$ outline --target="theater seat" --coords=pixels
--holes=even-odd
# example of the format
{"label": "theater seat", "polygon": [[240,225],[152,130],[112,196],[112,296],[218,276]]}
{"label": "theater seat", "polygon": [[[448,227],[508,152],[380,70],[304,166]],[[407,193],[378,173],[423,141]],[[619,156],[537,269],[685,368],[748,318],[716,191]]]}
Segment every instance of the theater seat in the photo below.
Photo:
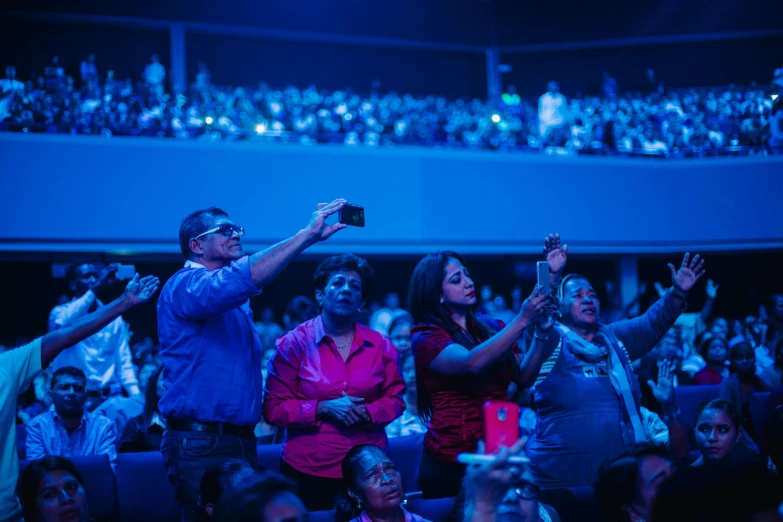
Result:
{"label": "theater seat", "polygon": [[688,432],[688,436],[691,449],[697,449],[692,428],[695,425],[697,408],[705,401],[718,398],[719,396],[720,385],[688,385],[677,387],[675,396],[676,402],[681,412],[681,418],[684,425]]}
{"label": "theater seat", "polygon": [[[74,463],[82,476],[87,497],[91,517],[97,522],[119,522],[119,515],[117,497],[117,484],[108,457],[104,455],[99,456],[79,457],[71,459]],[[23,471],[32,461],[20,461],[20,478]]]}
{"label": "theater seat", "polygon": [[408,436],[389,438],[389,456],[401,473],[403,481],[403,488],[406,493],[412,493],[420,490],[418,483],[419,468],[423,443],[424,434],[417,434]]}
{"label": "theater seat", "polygon": [[257,445],[257,455],[258,465],[264,469],[280,473],[280,457],[282,448],[282,444],[270,444],[268,445]]}
{"label": "theater seat", "polygon": [[409,500],[405,507],[409,511],[418,515],[432,522],[444,522],[454,507],[455,502],[453,498],[431,499],[426,500],[419,498]]}
{"label": "theater seat", "polygon": [[165,472],[164,461],[159,451],[148,452],[119,454],[116,477],[119,509],[123,521],[167,522],[178,518],[178,504],[175,498],[175,491]]}
{"label": "theater seat", "polygon": [[333,522],[336,520],[334,510],[330,510],[328,511],[318,511],[310,512],[308,520],[310,522]]}
{"label": "theater seat", "polygon": [[771,392],[760,392],[752,395],[749,401],[749,406],[751,418],[759,440],[754,441],[760,446],[762,450],[767,451],[766,442],[763,437],[764,431],[770,412],[768,405]]}

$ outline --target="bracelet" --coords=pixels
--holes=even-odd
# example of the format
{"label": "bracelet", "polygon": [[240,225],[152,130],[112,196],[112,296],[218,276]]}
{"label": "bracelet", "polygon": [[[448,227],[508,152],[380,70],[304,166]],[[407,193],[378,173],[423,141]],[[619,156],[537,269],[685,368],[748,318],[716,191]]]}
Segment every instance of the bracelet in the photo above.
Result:
{"label": "bracelet", "polygon": [[683,295],[679,294],[673,287],[672,290],[672,292],[673,296],[683,301],[685,301],[687,298],[687,294]]}
{"label": "bracelet", "polygon": [[681,413],[681,411],[679,407],[677,407],[677,409],[669,414],[667,414],[663,413],[661,417],[663,418],[661,419],[667,420],[675,418],[680,417]]}
{"label": "bracelet", "polygon": [[548,340],[549,336],[549,333],[547,332],[545,337],[540,337],[536,334],[540,333],[536,329],[533,334],[534,339],[544,341]]}

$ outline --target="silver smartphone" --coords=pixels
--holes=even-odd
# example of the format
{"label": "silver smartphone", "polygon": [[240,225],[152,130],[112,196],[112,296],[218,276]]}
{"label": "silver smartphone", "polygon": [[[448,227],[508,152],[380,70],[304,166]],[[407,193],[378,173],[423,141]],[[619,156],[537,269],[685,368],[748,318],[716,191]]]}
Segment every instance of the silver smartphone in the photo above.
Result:
{"label": "silver smartphone", "polygon": [[543,261],[539,261],[537,264],[537,284],[543,286],[542,293],[547,295],[551,293],[549,274],[549,266],[548,262]]}

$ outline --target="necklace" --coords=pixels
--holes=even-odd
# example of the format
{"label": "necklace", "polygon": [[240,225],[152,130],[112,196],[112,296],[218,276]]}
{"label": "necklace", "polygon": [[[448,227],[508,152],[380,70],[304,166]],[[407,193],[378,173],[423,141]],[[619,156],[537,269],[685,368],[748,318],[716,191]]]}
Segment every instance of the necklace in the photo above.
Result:
{"label": "necklace", "polygon": [[351,331],[350,338],[349,342],[347,344],[343,345],[339,345],[335,342],[336,345],[339,350],[344,350],[348,348],[350,348],[353,343],[354,337],[354,331]]}

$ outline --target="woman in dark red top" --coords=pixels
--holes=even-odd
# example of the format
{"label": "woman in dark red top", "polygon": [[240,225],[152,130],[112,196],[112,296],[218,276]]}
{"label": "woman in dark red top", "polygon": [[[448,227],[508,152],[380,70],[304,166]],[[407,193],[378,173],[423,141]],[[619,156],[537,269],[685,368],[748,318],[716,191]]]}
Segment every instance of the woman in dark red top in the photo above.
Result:
{"label": "woman in dark red top", "polygon": [[519,366],[512,349],[528,324],[534,321],[547,303],[547,295],[539,295],[539,286],[525,302],[519,314],[507,325],[497,320],[476,316],[473,311],[477,303],[474,285],[461,257],[454,252],[442,251],[427,256],[418,263],[411,278],[409,293],[410,309],[415,326],[412,332],[412,348],[416,365],[419,411],[422,420],[430,422],[425,436],[419,475],[420,487],[426,499],[456,496],[459,492],[465,468],[455,460],[460,452],[474,452],[483,436],[482,408],[486,401],[508,401],[507,387],[517,377]]}
{"label": "woman in dark red top", "polygon": [[725,378],[729,376],[729,372],[726,363],[729,353],[729,348],[727,342],[723,337],[706,334],[700,345],[700,351],[707,364],[704,368],[694,374],[692,382],[697,385],[713,385],[720,384]]}

